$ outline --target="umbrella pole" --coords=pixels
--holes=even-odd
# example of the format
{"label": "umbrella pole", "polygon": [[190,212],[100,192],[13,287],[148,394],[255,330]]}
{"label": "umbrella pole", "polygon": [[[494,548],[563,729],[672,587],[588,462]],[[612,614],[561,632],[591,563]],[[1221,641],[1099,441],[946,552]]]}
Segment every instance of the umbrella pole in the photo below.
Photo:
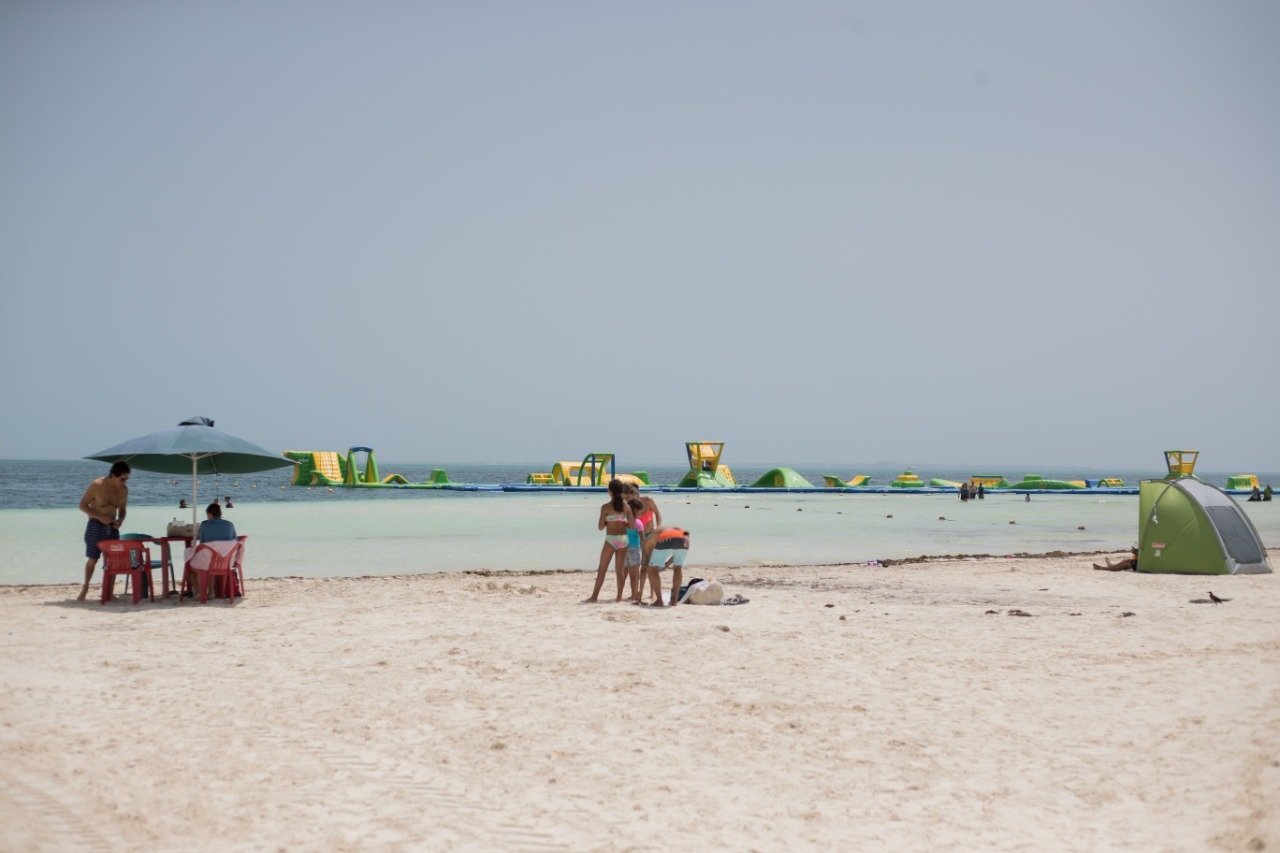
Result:
{"label": "umbrella pole", "polygon": [[197,499],[198,489],[197,472],[198,462],[197,457],[194,453],[192,456],[192,500],[191,504],[192,514],[192,524],[193,538],[195,534],[197,521]]}

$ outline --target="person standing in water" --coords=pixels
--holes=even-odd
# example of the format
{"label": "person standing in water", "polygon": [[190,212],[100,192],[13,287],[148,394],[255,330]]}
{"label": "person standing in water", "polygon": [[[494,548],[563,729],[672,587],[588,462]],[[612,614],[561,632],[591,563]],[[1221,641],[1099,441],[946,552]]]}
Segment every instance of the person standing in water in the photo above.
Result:
{"label": "person standing in water", "polygon": [[89,516],[84,535],[86,559],[83,585],[77,600],[85,601],[96,565],[101,555],[101,551],[97,544],[106,540],[116,540],[120,538],[120,528],[126,516],[128,495],[127,482],[132,471],[127,462],[118,461],[112,464],[108,476],[95,479],[86,490],[79,504],[79,510]]}

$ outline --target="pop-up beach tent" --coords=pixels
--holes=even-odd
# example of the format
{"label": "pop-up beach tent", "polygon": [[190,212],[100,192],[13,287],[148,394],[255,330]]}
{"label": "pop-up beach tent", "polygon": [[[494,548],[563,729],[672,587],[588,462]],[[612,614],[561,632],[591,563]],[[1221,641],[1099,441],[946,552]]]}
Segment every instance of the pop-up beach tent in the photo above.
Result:
{"label": "pop-up beach tent", "polygon": [[1190,475],[1168,479],[1141,481],[1139,492],[1139,546],[1138,571],[1157,573],[1206,574],[1270,573],[1272,569],[1267,559],[1265,548],[1255,528],[1244,510],[1225,492]]}

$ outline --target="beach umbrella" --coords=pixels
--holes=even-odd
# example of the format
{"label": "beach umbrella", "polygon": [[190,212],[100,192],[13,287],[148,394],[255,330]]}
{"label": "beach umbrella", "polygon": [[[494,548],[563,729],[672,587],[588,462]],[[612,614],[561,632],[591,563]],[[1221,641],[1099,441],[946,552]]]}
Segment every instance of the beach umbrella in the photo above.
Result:
{"label": "beach umbrella", "polygon": [[181,421],[177,427],[156,432],[124,442],[84,458],[106,462],[124,461],[141,470],[173,474],[184,474],[189,471],[192,477],[192,524],[196,523],[198,474],[245,474],[293,465],[292,460],[250,442],[214,428],[214,421],[205,417],[192,417]]}

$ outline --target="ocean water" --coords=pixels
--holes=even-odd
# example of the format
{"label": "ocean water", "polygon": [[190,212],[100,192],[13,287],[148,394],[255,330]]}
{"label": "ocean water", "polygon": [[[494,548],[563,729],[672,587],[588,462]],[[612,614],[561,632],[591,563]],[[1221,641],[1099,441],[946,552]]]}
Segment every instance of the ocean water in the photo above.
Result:
{"label": "ocean water", "polygon": [[[1036,494],[1029,502],[1014,494],[991,495],[982,501],[961,502],[952,494],[656,493],[665,521],[692,531],[689,571],[706,577],[727,566],[785,564],[844,564],[927,555],[1121,551],[1137,541],[1137,496]],[[354,493],[294,500],[257,500],[243,480],[233,508],[225,513],[248,539],[246,570],[250,577],[279,576],[325,577],[408,574],[486,569],[496,571],[595,569],[604,537],[596,528],[601,493],[397,492]],[[75,499],[58,508],[0,508],[0,585],[68,583],[82,578],[84,517],[75,507],[81,486],[77,485]],[[159,535],[178,512],[173,504],[149,505],[135,499],[141,490],[135,485],[125,531]],[[1280,503],[1242,503],[1268,546],[1280,542]]]}
{"label": "ocean water", "polygon": [[[107,464],[83,460],[36,461],[0,459],[0,510],[75,507],[89,482],[107,472]],[[236,503],[342,501],[419,500],[432,492],[420,489],[355,489],[290,486],[291,468],[246,475],[200,476],[199,499],[202,506],[217,496],[231,496]],[[427,482],[433,467],[444,467],[452,482],[471,484],[523,484],[529,472],[551,470],[548,463],[441,466],[379,462],[380,474],[400,473],[413,483]],[[1163,477],[1166,471],[1159,466],[1150,469],[1091,471],[1035,468],[989,472],[953,466],[914,470],[925,482],[937,478],[959,481],[977,473],[997,473],[1016,483],[1027,473],[1036,473],[1048,479],[1097,479],[1101,477],[1119,477],[1134,488],[1140,480]],[[180,499],[191,499],[191,476],[169,475],[134,470],[130,482],[130,506],[168,506],[176,509]],[[874,486],[887,486],[903,469],[878,468],[844,463],[791,466],[815,486],[823,486],[823,475],[836,475],[846,480],[857,474],[870,474]],[[687,465],[619,465],[618,473],[645,470],[656,484],[675,484],[686,474]],[[747,485],[766,473],[771,466],[733,465],[737,482]],[[1228,473],[1198,472],[1202,480],[1225,488]],[[1280,484],[1280,473],[1255,472],[1262,483]]]}

